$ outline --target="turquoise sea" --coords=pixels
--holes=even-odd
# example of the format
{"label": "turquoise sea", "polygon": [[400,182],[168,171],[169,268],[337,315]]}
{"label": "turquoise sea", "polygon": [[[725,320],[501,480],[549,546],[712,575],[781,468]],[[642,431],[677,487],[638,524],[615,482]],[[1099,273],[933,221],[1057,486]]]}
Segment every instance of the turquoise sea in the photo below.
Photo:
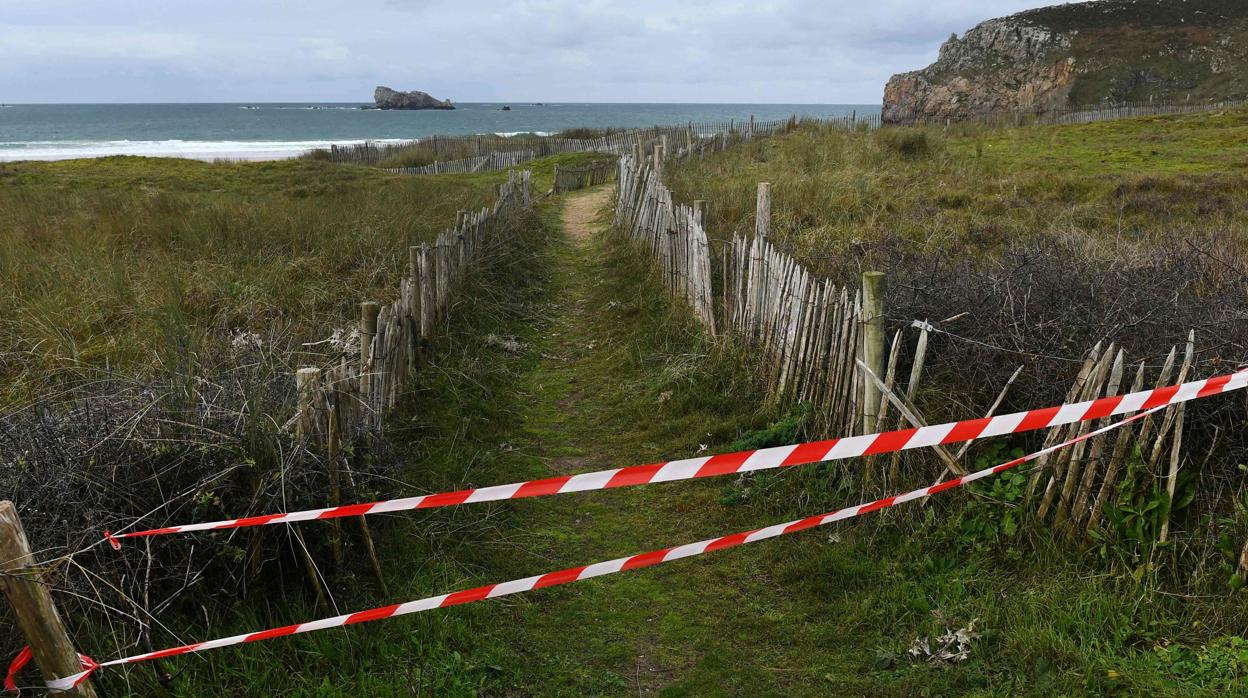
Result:
{"label": "turquoise sea", "polygon": [[47,160],[114,155],[170,156],[203,159],[276,159],[294,156],[313,148],[364,141],[412,140],[432,135],[543,133],[551,133],[573,127],[638,127],[689,122],[784,118],[792,115],[822,117],[879,114],[880,105],[688,104],[462,103],[453,111],[385,111],[360,109],[359,103],[219,104],[77,104],[0,106],[0,161],[34,159]]}

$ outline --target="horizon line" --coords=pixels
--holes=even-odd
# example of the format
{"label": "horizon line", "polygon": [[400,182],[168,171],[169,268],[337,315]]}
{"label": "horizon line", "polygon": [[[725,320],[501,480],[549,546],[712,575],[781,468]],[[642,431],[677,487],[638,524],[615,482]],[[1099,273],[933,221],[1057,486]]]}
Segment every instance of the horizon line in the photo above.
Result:
{"label": "horizon line", "polygon": [[[566,104],[587,105],[671,105],[694,106],[698,105],[717,106],[882,106],[882,102],[729,102],[704,101],[682,102],[642,101],[585,101],[563,100],[507,100],[499,99],[480,101],[452,101],[452,104],[503,104],[527,106],[546,106]],[[235,100],[231,101],[117,101],[91,102],[0,102],[8,106],[81,106],[114,105],[122,106],[135,105],[237,105],[260,104],[324,104],[369,106],[374,103],[355,100],[338,101],[330,100],[299,100],[283,101]],[[385,110],[390,111],[440,111],[436,110]]]}

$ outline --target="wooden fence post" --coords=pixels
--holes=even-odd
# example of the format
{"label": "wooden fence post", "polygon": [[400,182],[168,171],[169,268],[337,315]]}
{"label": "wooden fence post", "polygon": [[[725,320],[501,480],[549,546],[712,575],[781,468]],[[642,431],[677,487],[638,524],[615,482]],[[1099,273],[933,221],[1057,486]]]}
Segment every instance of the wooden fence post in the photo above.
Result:
{"label": "wooden fence post", "polygon": [[416,246],[408,246],[408,275],[410,280],[409,287],[410,296],[407,304],[409,315],[405,320],[409,327],[409,369],[414,369],[419,365],[421,348],[420,339],[420,306],[423,301],[421,297],[420,264],[420,248]]}
{"label": "wooden fence post", "polygon": [[766,182],[759,182],[757,189],[756,212],[756,226],[755,233],[756,237],[766,238],[769,234],[771,218],[771,184]]}
{"label": "wooden fence post", "polygon": [[379,410],[380,406],[375,404],[372,388],[372,343],[377,331],[377,320],[380,310],[380,305],[375,302],[362,302],[360,306],[361,315],[360,336],[360,385],[362,398],[369,411],[367,417],[370,423],[375,422],[375,410]]}
{"label": "wooden fence post", "polygon": [[[0,590],[7,598],[14,611],[17,624],[30,648],[35,662],[45,680],[59,679],[79,673],[84,669],[55,605],[48,587],[44,584],[38,569],[26,567],[36,561],[14,505],[11,501],[0,501]],[[72,690],[61,694],[95,698],[97,694],[88,679]]]}
{"label": "wooden fence post", "polygon": [[[877,376],[883,376],[885,371],[884,301],[885,285],[885,276],[881,271],[867,271],[862,276],[863,305],[862,312],[862,348],[863,362]],[[863,434],[875,432],[875,423],[879,413],[882,393],[872,380],[863,381]]]}
{"label": "wooden fence post", "polygon": [[428,341],[432,336],[435,317],[436,294],[434,272],[435,271],[430,248],[427,243],[422,243],[420,247],[419,262],[420,286],[421,301],[420,306],[420,336],[423,341]]}
{"label": "wooden fence post", "polygon": [[311,443],[319,443],[323,437],[319,430],[320,420],[317,415],[317,394],[320,381],[321,369],[314,367],[305,367],[298,370],[296,374],[297,396],[297,409],[296,432],[298,438],[307,440]]}
{"label": "wooden fence post", "polygon": [[693,203],[693,208],[696,220],[705,229],[706,202],[705,200],[695,200]]}
{"label": "wooden fence post", "polygon": [[655,143],[653,150],[653,167],[656,178],[660,181],[662,181],[664,152],[663,147],[661,143]]}

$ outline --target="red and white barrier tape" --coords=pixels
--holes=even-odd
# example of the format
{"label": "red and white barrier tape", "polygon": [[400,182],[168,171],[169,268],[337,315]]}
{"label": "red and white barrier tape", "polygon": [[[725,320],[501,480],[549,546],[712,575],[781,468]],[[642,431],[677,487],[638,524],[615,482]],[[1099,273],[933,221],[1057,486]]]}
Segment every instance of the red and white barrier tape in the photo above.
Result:
{"label": "red and white barrier tape", "polygon": [[121,547],[118,539],[328,519],[597,490],[764,470],[962,442],[995,436],[1018,433],[1178,404],[1248,387],[1248,369],[1232,374],[1119,396],[992,417],[882,433],[679,460],[532,481],[367,503],[112,534],[105,531],[105,537],[116,550]]}
{"label": "red and white barrier tape", "polygon": [[1016,467],[1058,450],[1095,437],[1141,419],[1167,406],[1163,404],[1075,438],[1003,464],[906,493],[820,515],[763,528],[584,566],[576,567],[527,578],[489,585],[334,617],[181,646],[88,665],[83,672],[46,683],[50,690],[66,690],[78,685],[99,668],[147,661],[378,620],[509,595],[651,566],[802,531],[933,495]]}
{"label": "red and white barrier tape", "polygon": [[[10,665],[4,681],[4,690],[20,696],[20,690],[16,684],[16,678],[24,668],[33,658],[33,652],[28,645],[22,649],[14,658]],[[81,674],[82,678],[77,680],[71,685],[55,690],[65,690],[79,684],[96,669],[99,665],[88,656],[79,654],[79,659],[85,671]],[[54,682],[47,682],[48,687],[52,688]]]}

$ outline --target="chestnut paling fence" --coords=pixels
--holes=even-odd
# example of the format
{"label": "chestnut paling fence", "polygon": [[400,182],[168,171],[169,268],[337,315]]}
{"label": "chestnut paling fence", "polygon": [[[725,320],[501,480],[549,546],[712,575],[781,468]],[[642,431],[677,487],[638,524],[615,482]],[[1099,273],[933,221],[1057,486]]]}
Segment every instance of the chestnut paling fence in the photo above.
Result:
{"label": "chestnut paling fence", "polygon": [[1018,126],[1027,124],[1052,125],[1091,123],[1129,118],[1189,114],[1238,107],[1248,105],[1248,99],[1227,99],[1208,101],[1136,101],[1108,104],[1090,107],[1039,108],[1015,110],[980,110],[968,113],[964,112],[948,116],[938,116],[915,112],[908,113],[891,110],[883,120],[883,126],[929,125],[970,122],[994,126]]}
{"label": "chestnut paling fence", "polygon": [[453,307],[453,300],[462,289],[462,281],[473,268],[487,263],[514,239],[520,213],[532,203],[530,171],[511,172],[492,208],[461,214],[455,227],[440,234],[434,243],[409,247],[409,273],[401,280],[397,300],[384,306],[371,302],[361,303],[360,352],[356,361],[345,356],[331,366],[302,368],[297,374],[299,405],[294,420],[303,436],[325,447],[379,429],[387,414],[397,403],[410,371],[415,369],[420,348],[433,338]]}
{"label": "chestnut paling fence", "polygon": [[[614,215],[616,229],[633,240],[654,259],[660,278],[672,295],[684,303],[707,332],[747,349],[758,377],[775,401],[810,404],[816,433],[843,436],[927,425],[913,401],[923,374],[930,332],[939,331],[927,322],[914,322],[918,334],[904,376],[900,358],[906,335],[898,329],[889,341],[883,329],[883,275],[866,272],[861,289],[847,289],[818,278],[769,239],[771,188],[766,182],[758,186],[754,234],[712,239],[705,227],[705,202],[677,203],[662,179],[664,151],[660,144],[648,158],[632,152],[618,161],[619,190]],[[1177,405],[1137,422],[1044,457],[1027,478],[1025,504],[1035,517],[1074,537],[1094,536],[1105,529],[1107,505],[1128,506],[1139,490],[1162,491],[1173,501],[1181,482],[1185,406]],[[1172,347],[1163,366],[1152,375],[1143,361],[1131,372],[1123,349],[1099,344],[1087,352],[1065,402],[1074,403],[1191,380],[1196,337],[1192,331],[1184,348]],[[900,454],[866,459],[863,474],[866,483],[894,489],[919,474],[904,472]],[[1112,420],[1106,419],[1057,427],[1047,434],[1046,447],[1085,435]],[[935,446],[940,476],[965,473],[966,445],[955,451]],[[984,416],[996,414],[1022,370],[1020,365]],[[1248,547],[1246,543],[1237,561],[1241,574],[1248,574]],[[1166,544],[1170,527],[1168,511],[1156,540]],[[1120,487],[1128,469],[1133,479],[1132,487]]]}
{"label": "chestnut paling fence", "polygon": [[487,135],[431,138],[398,143],[369,142],[347,145],[332,145],[324,154],[332,162],[379,166],[394,158],[418,151],[436,160],[421,166],[386,168],[395,173],[422,175],[482,172],[516,167],[536,158],[559,154],[592,152],[619,155],[630,152],[634,146],[646,147],[664,139],[673,150],[706,153],[721,149],[732,143],[769,135],[796,127],[800,123],[817,123],[871,128],[879,125],[879,115],[851,115],[821,119],[790,117],[786,119],[700,122],[622,130],[591,138],[567,138],[526,134],[510,137]]}
{"label": "chestnut paling fence", "polygon": [[616,173],[616,163],[612,160],[606,159],[600,162],[578,167],[567,167],[558,165],[554,167],[552,192],[557,194],[578,189],[596,186],[612,180]]}

